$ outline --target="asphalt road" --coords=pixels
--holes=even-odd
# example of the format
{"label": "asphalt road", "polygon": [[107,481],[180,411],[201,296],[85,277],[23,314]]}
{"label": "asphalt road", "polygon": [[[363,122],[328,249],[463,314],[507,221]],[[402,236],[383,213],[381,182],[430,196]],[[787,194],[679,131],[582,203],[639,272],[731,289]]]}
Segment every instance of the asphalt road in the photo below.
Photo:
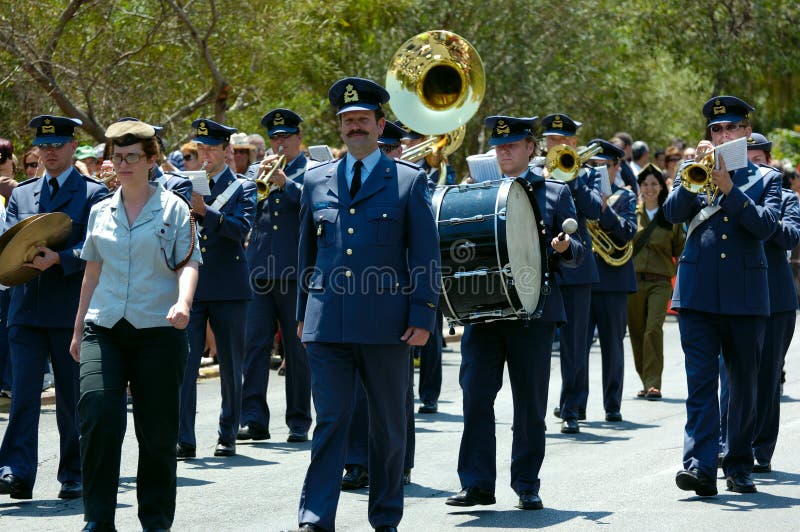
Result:
{"label": "asphalt road", "polygon": [[[445,498],[460,489],[456,468],[462,421],[458,373],[460,354],[454,342],[444,357],[444,382],[438,415],[416,415],[417,451],[411,486],[406,487],[405,514],[399,528],[412,531],[557,529],[562,530],[797,530],[800,519],[800,361],[800,341],[795,340],[787,358],[788,379],[782,406],[781,432],[771,474],[755,475],[759,493],[744,495],[724,491],[724,480],[718,481],[719,496],[702,500],[676,488],[673,477],[681,465],[686,386],[676,321],[665,323],[665,359],[662,402],[648,402],[634,397],[640,387],[626,340],[626,374],[621,423],[605,423],[601,397],[599,348],[593,347],[590,363],[591,389],[588,416],[577,436],[561,435],[558,420],[548,414],[547,453],[541,474],[544,511],[523,512],[514,508],[517,498],[509,486],[512,408],[508,378],[496,401],[498,453],[497,505],[461,509],[444,505]],[[217,379],[200,381],[197,419],[198,459],[179,464],[177,512],[173,530],[212,531],[242,530],[273,531],[295,527],[300,490],[309,458],[310,444],[286,444],[287,429],[283,424],[284,400],[283,379],[272,371],[268,401],[272,411],[271,440],[239,445],[236,458],[213,458],[220,394]],[[53,406],[46,406],[41,415],[39,473],[33,501],[21,502],[0,497],[0,530],[75,531],[82,529],[82,502],[56,499],[57,435]],[[131,418],[124,446],[116,524],[120,531],[140,530],[136,509],[135,480],[137,449]],[[337,518],[338,530],[370,530],[367,520],[367,491],[342,493]],[[559,358],[553,356],[549,412],[556,403],[560,386]],[[0,414],[0,433],[5,429],[8,414]]]}

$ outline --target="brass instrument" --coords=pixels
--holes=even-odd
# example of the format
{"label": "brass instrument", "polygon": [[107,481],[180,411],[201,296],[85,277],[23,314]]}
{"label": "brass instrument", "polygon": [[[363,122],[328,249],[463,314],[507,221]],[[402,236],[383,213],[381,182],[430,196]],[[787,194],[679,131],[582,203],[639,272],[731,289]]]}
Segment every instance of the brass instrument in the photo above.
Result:
{"label": "brass instrument", "polygon": [[485,93],[485,76],[482,62],[476,50],[468,41],[453,33],[443,30],[433,30],[416,35],[407,41],[399,48],[390,61],[385,86],[390,95],[390,104],[396,116],[411,129],[428,136],[420,145],[413,147],[402,155],[402,159],[414,162],[427,158],[433,166],[439,165],[441,184],[446,178],[446,157],[458,149],[464,138],[466,122],[477,112]]}
{"label": "brass instrument", "polygon": [[286,156],[282,152],[284,147],[279,145],[278,152],[280,155],[271,168],[266,174],[256,177],[255,181],[257,189],[257,202],[267,199],[269,195],[276,187],[271,183],[271,179],[275,171],[279,168],[283,170],[286,164]]}
{"label": "brass instrument", "polygon": [[545,161],[545,169],[547,172],[547,177],[561,181],[568,182],[574,180],[577,176],[580,170],[581,166],[593,156],[602,151],[602,146],[596,143],[594,143],[579,150],[577,150],[565,144],[555,146],[548,151]]}
{"label": "brass instrument", "polygon": [[719,191],[718,187],[712,183],[712,171],[715,165],[715,161],[714,150],[712,149],[704,154],[698,161],[684,166],[680,173],[680,177],[681,185],[689,191],[696,194],[705,192],[709,200],[709,205],[713,203]]}
{"label": "brass instrument", "polygon": [[[613,237],[601,228],[598,221],[587,220],[587,228],[592,238],[592,250],[607,264],[611,266],[620,266],[626,263],[632,257],[633,251],[633,242],[631,241],[621,245],[616,242]],[[608,198],[608,204],[614,203],[622,192],[618,191]]]}

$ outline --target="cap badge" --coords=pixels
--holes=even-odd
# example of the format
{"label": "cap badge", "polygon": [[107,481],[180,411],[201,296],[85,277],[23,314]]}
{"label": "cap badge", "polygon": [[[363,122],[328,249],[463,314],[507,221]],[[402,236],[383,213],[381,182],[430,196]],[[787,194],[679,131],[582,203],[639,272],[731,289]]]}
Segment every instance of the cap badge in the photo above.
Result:
{"label": "cap badge", "polygon": [[344,93],[344,103],[348,103],[355,102],[359,101],[359,96],[357,92],[354,88],[352,84],[348,84]]}
{"label": "cap badge", "polygon": [[495,128],[495,133],[498,135],[506,135],[510,134],[510,126],[503,121],[504,120],[499,120]]}
{"label": "cap badge", "polygon": [[556,115],[553,120],[551,124],[553,128],[559,129],[563,128],[563,122],[560,116]]}
{"label": "cap badge", "polygon": [[754,138],[752,137],[748,137],[747,142],[749,144],[755,144],[756,142]]}
{"label": "cap badge", "polygon": [[208,136],[209,132],[208,130],[205,122],[201,122],[198,127],[197,131],[199,135],[204,136]]}
{"label": "cap badge", "polygon": [[283,117],[281,113],[276,113],[273,120],[273,125],[275,126],[280,125],[284,125],[285,123],[284,117]]}
{"label": "cap badge", "polygon": [[42,125],[41,128],[41,133],[44,134],[55,134],[55,126],[53,125]]}
{"label": "cap badge", "polygon": [[726,106],[722,105],[720,101],[721,100],[716,100],[714,104],[713,111],[714,116],[724,114],[728,111],[726,111]]}

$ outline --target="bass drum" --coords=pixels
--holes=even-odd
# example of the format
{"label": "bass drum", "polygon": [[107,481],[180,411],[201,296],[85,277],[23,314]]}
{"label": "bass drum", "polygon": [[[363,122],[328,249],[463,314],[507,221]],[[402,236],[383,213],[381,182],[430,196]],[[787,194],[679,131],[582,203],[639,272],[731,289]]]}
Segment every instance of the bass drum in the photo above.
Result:
{"label": "bass drum", "polygon": [[524,179],[508,179],[468,185],[459,185],[436,188],[432,201],[439,233],[442,264],[442,299],[441,308],[451,323],[464,324],[513,319],[534,319],[540,317],[546,294],[549,290],[546,248],[542,234],[543,223],[537,204],[530,191],[530,185]]}

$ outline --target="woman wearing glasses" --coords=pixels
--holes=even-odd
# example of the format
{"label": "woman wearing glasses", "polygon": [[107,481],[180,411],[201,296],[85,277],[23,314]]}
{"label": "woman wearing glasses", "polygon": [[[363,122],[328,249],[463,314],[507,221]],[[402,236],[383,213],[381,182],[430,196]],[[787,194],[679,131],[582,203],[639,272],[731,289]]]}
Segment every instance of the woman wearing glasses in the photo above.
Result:
{"label": "woman wearing glasses", "polygon": [[70,352],[81,366],[79,412],[84,507],[88,530],[113,530],[122,440],[124,436],[126,387],[129,383],[134,404],[133,415],[139,450],[137,489],[140,521],[144,529],[169,529],[174,519],[176,488],[176,448],[178,432],[178,398],[188,350],[186,331],[201,258],[188,205],[179,196],[148,181],[149,171],[156,162],[158,146],[153,127],[137,120],[113,123],[106,132],[107,142],[113,145],[112,160],[121,188],[91,210],[82,255],[86,266]]}
{"label": "woman wearing glasses", "polygon": [[23,154],[22,160],[23,168],[28,179],[40,176],[43,166],[40,162],[40,152],[38,147],[36,145]]}

